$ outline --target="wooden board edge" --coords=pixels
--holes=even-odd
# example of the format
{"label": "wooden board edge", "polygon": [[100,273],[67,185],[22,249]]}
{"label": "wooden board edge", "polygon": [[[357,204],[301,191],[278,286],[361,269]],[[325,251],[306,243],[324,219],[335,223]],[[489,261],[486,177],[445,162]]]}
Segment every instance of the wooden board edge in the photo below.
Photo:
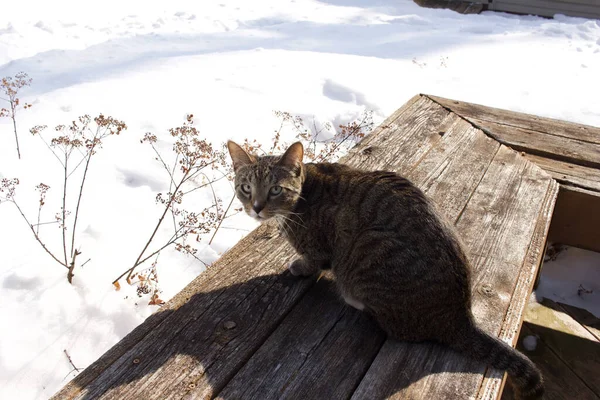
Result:
{"label": "wooden board edge", "polygon": [[[536,279],[537,273],[544,256],[543,252],[544,244],[547,238],[551,222],[551,218],[559,191],[559,184],[553,179],[549,177],[548,189],[540,211],[540,217],[537,222],[524,263],[518,278],[514,291],[525,291],[529,295],[519,297],[516,302],[511,301],[516,297],[513,295],[499,334],[499,338],[515,348],[523,322],[526,307]],[[506,373],[489,367],[482,379],[482,384],[476,399],[493,399],[497,400],[501,398],[506,379]],[[509,329],[512,324],[517,329]]]}
{"label": "wooden board edge", "polygon": [[529,153],[526,153],[525,156],[528,160],[539,166],[551,174],[556,181],[561,185],[561,188],[578,188],[591,191],[600,197],[600,173],[597,180],[593,179],[594,177],[589,178],[578,175],[571,172],[573,168],[581,170],[592,170],[594,174],[596,169],[581,165],[575,165],[562,161]]}
{"label": "wooden board edge", "polygon": [[[395,111],[376,127],[368,136],[369,137],[375,136],[379,134],[384,131],[402,115],[408,109],[415,103],[424,96],[420,94],[416,94],[407,101],[399,108]],[[355,147],[361,145],[362,140],[357,143]],[[342,163],[345,157],[340,160]],[[351,155],[350,151],[347,156]]]}
{"label": "wooden board edge", "polygon": [[[448,110],[455,113],[468,121],[472,116],[461,112],[452,107],[452,103],[459,104],[461,103],[468,106],[485,108],[491,112],[503,112],[515,114],[535,120],[543,121],[549,123],[565,124],[598,130],[600,128],[595,126],[577,123],[575,122],[540,116],[538,115],[515,111],[464,101],[445,98],[444,97],[427,94],[422,94],[422,95],[439,104]],[[549,132],[537,131],[543,133],[547,133]]]}
{"label": "wooden board edge", "polygon": [[102,355],[96,360],[54,394],[50,399],[71,399],[75,397],[86,387],[100,375],[104,370],[108,368],[124,354],[147,335],[167,317],[170,313],[158,311],[152,314],[143,322],[135,328],[122,339],[112,346]]}
{"label": "wooden board edge", "polygon": [[[105,352],[96,360],[54,394],[50,399],[71,399],[78,395],[80,391],[86,387],[115,362],[165,320],[168,316],[191,298],[196,293],[203,282],[218,274],[232,262],[236,260],[234,246],[218,259],[212,267],[206,270],[195,278],[180,291],[139,325]],[[254,241],[268,234],[274,227],[264,224],[258,227],[237,243],[244,248],[252,245]]]}
{"label": "wooden board edge", "polygon": [[[139,342],[155,328],[164,321],[167,316],[187,302],[193,295],[197,293],[204,283],[213,276],[226,268],[230,263],[235,261],[235,248],[250,246],[256,240],[264,236],[271,236],[276,233],[271,232],[273,226],[263,224],[243,238],[222,255],[214,264],[195,278],[158,310],[151,314],[148,318],[106,351],[96,360],[54,394],[50,399],[69,399],[78,395],[80,391],[96,379],[99,375]],[[384,130],[385,126],[392,123],[404,113],[412,105],[419,100],[422,96],[418,94],[413,96],[397,110],[384,120],[370,135],[375,135]]]}

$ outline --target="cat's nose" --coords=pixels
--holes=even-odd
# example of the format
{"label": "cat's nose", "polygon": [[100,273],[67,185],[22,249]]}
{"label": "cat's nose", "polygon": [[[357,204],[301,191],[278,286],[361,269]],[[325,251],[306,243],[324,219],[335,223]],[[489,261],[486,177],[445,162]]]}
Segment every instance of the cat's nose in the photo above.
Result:
{"label": "cat's nose", "polygon": [[265,205],[261,203],[257,202],[254,202],[252,206],[253,210],[258,214],[264,209]]}

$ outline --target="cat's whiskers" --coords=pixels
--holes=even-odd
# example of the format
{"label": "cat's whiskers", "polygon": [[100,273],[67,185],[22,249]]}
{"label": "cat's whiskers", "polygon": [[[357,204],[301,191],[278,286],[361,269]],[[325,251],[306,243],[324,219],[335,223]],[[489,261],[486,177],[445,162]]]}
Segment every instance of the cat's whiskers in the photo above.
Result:
{"label": "cat's whiskers", "polygon": [[[293,223],[303,228],[307,229],[308,228],[304,225],[304,221],[303,221],[300,216],[301,214],[288,211],[286,214],[280,215],[288,221]],[[290,218],[289,215],[291,215],[295,216],[297,220]]]}
{"label": "cat's whiskers", "polygon": [[297,234],[294,229],[290,226],[289,222],[292,222],[301,226],[305,228],[307,228],[303,225],[302,225],[298,222],[293,220],[285,215],[281,214],[277,215],[277,220],[280,225],[280,226],[287,234],[292,236],[295,241],[297,238]]}

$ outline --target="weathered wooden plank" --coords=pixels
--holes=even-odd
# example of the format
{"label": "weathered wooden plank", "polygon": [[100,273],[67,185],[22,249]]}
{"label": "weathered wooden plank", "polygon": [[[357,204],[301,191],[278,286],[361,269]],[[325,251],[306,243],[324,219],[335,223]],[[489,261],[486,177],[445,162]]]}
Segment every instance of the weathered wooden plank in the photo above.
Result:
{"label": "weathered wooden plank", "polygon": [[[598,0],[541,0],[539,1],[544,1],[550,4],[557,4],[555,3],[564,4],[580,4],[594,6],[599,9],[600,9],[600,4],[596,1]],[[527,0],[513,0],[517,3],[527,4]]]}
{"label": "weathered wooden plank", "polygon": [[[347,335],[354,324],[368,324],[363,315],[348,308],[333,298],[322,305],[321,315],[311,315],[312,308],[305,305],[327,296],[319,285],[303,298],[315,280],[291,279],[283,263],[292,256],[292,250],[268,227],[261,227],[245,239],[171,301],[148,325],[144,324],[61,391],[56,398],[209,398],[220,392],[223,398],[234,398],[235,386],[227,384],[235,374],[234,382],[244,382],[247,393],[274,396],[278,393],[292,398],[307,386],[336,396],[348,397],[379,349],[378,336]],[[501,167],[496,165],[502,148],[455,115],[424,96],[415,96],[351,152],[345,162],[366,169],[390,169],[411,174],[442,209],[454,218],[465,218],[471,212],[463,205],[472,203],[491,168],[509,169],[522,164],[511,161]],[[387,341],[384,348],[406,347],[385,355],[380,352],[373,365],[386,366],[377,360],[381,357],[396,357],[407,360],[430,356],[431,362],[394,381],[393,371],[388,370],[376,377],[396,389],[395,396],[419,392],[423,398],[439,389],[448,393],[476,393],[482,379],[480,374],[462,374],[462,372],[483,372],[486,367],[452,354],[445,355],[428,344],[415,346]],[[474,253],[475,264],[496,271],[523,269],[514,293],[520,293],[528,287],[539,241],[547,228],[546,211],[553,203],[555,188],[548,182],[545,194],[539,189],[546,178],[523,161],[525,177],[516,187],[527,192],[522,199],[532,211],[538,203],[541,217],[524,213],[525,220],[532,220],[532,226],[516,233],[517,240],[531,231],[531,247],[520,264],[509,257],[492,257],[498,251]],[[481,313],[496,313],[504,307],[503,319],[508,309],[507,324],[499,324],[499,331],[508,330],[508,339],[520,320],[519,305],[509,304],[512,276],[498,276],[501,288],[495,292],[484,285],[474,298],[487,295]],[[295,348],[312,349],[307,354],[294,357],[278,339],[298,325],[298,321],[309,321],[315,333],[300,336]],[[243,364],[262,365],[261,360],[273,360],[269,347],[283,358],[277,371],[271,370],[265,380],[249,382],[242,378],[250,369]],[[516,222],[498,215],[506,209],[492,207],[484,210],[482,221],[493,226]],[[342,371],[326,382],[319,381],[321,373],[334,369]],[[492,392],[498,394],[500,378],[491,376]],[[463,142],[478,149],[473,155],[457,144]],[[460,189],[440,183],[451,178]],[[329,315],[339,316],[333,323],[322,320]],[[362,380],[361,387],[368,388],[374,380]],[[461,160],[470,162],[462,169],[457,167]],[[352,354],[352,366],[338,360],[349,360]],[[516,212],[520,207],[512,205],[508,209]],[[426,165],[436,171],[431,175]],[[503,237],[507,245],[514,244]],[[424,392],[418,387],[425,383]]]}
{"label": "weathered wooden plank", "polygon": [[597,5],[593,5],[569,3],[548,3],[543,0],[532,0],[530,4],[521,4],[511,1],[500,0],[492,2],[490,10],[516,13],[523,14],[531,14],[549,17],[552,17],[556,14],[563,14],[576,17],[593,18],[600,18],[600,10]]}
{"label": "weathered wooden plank", "polygon": [[312,284],[314,280],[297,280],[285,271],[285,263],[294,253],[284,238],[279,238],[273,226],[265,225],[254,231],[168,303],[161,315],[167,314],[145,334],[128,348],[118,347],[112,349],[102,358],[109,361],[101,363],[97,368],[88,368],[54,397],[57,398],[100,398],[131,399],[136,398],[161,399],[184,394],[192,388],[208,396],[215,390],[219,390],[250,356]]}
{"label": "weathered wooden plank", "polygon": [[531,154],[525,154],[525,157],[546,171],[557,181],[562,185],[585,189],[597,192],[600,198],[600,169],[587,167],[571,163]]}
{"label": "weathered wooden plank", "polygon": [[488,121],[484,121],[474,118],[469,118],[470,122],[498,141],[516,150],[545,157],[593,168],[600,168],[600,145],[583,141],[525,129]]}
{"label": "weathered wooden plank", "polygon": [[[548,234],[552,215],[558,191],[558,185],[554,180],[550,180],[546,194],[541,206],[530,243],[527,254],[518,275],[515,287],[498,336],[502,340],[514,346],[517,340],[530,294],[535,283],[537,274],[543,261],[545,245]],[[497,398],[502,389],[504,372],[493,369],[487,369],[478,397],[484,399]]]}
{"label": "weathered wooden plank", "polygon": [[[282,279],[288,283],[284,277],[277,277],[274,273],[283,271],[285,259],[293,253],[284,241],[279,240],[266,246],[266,240],[275,234],[262,226],[258,231],[253,232],[222,257],[211,269],[197,278],[164,307],[161,312],[154,315],[59,392],[55,398],[94,397],[106,389],[105,398],[128,396],[127,391],[133,396],[143,396],[149,387],[161,398],[190,391],[208,395],[214,390],[219,390],[264,339],[278,322],[310,286],[310,280],[303,281],[286,293],[281,292]],[[242,349],[236,348],[234,357],[226,354],[235,350],[210,343],[211,338],[202,337],[198,339],[185,325],[195,319],[195,325],[202,326],[197,332],[211,332],[206,327],[214,327],[215,321],[210,320],[227,308],[228,304],[223,303],[219,307],[213,306],[213,299],[219,297],[237,299],[258,291],[265,285],[270,288],[268,294],[263,294],[262,299],[272,299],[271,290],[280,291],[285,300],[277,297],[273,301],[254,304],[246,297],[244,309],[250,310],[250,316],[257,312],[261,315],[271,315],[271,321],[257,327],[254,336],[243,338]],[[135,365],[135,371],[127,370],[133,354],[160,353],[160,359],[156,358],[145,367],[141,361]],[[384,122],[383,127],[392,123],[422,97],[415,96]],[[257,262],[257,246],[264,246],[269,255]],[[174,377],[173,379],[164,379],[156,386],[154,378],[160,375]],[[264,283],[251,278],[263,276],[268,273],[273,273]],[[117,388],[123,384],[136,381],[135,388]],[[182,338],[193,344],[192,349],[181,345]],[[153,347],[154,341],[164,343],[165,347],[160,349]],[[270,303],[279,304],[278,310],[274,314]],[[175,385],[178,390],[167,390],[167,385]],[[236,264],[239,260],[245,260],[249,263]],[[186,311],[178,310],[185,303]],[[193,357],[189,356],[185,351],[192,351]],[[238,322],[235,330],[240,331]],[[221,294],[217,291],[227,288]],[[195,295],[209,293],[205,296]],[[172,316],[177,309],[176,317]],[[168,347],[171,342],[176,344]]]}
{"label": "weathered wooden plank", "polygon": [[423,190],[427,194],[450,221],[455,221],[463,210],[468,200],[486,172],[500,145],[467,122],[461,119],[456,119],[446,130],[438,133],[444,136],[420,161],[407,172],[399,171]]}
{"label": "weathered wooden plank", "polygon": [[[346,341],[342,340],[334,333],[347,331],[354,314],[349,312],[330,326],[326,324],[324,330],[317,326],[324,326],[310,324],[314,335],[299,337],[296,347],[310,347],[316,335],[326,346],[327,351],[317,351],[306,355],[299,368],[297,357],[284,356],[276,348],[281,338],[288,335],[287,330],[297,326],[297,320],[306,320],[306,317],[289,316],[273,335],[274,339],[269,341],[269,345],[253,356],[249,362],[252,367],[244,368],[226,387],[223,392],[223,397],[235,398],[241,393],[252,398],[291,397],[302,387],[305,392],[307,385],[315,389],[315,396],[322,397],[321,393],[329,388],[335,388],[335,397],[348,397],[356,386],[381,346],[366,346],[360,352],[351,347],[353,351],[352,363],[354,374],[348,374],[344,368],[340,367],[338,357],[331,357],[332,354],[345,354],[348,349]],[[421,97],[408,106],[400,116],[391,122],[385,122],[380,130],[371,135],[341,161],[368,169],[413,168],[413,164],[420,162],[439,143],[447,128],[452,134],[448,134],[447,142],[462,138],[461,131],[469,131],[473,135],[472,127],[429,100]],[[272,365],[272,353],[280,355],[276,372],[263,377],[257,382],[248,379],[256,373],[257,366]],[[381,337],[372,337],[369,330],[352,330],[355,343],[372,343],[373,338],[381,344]],[[323,315],[336,315],[340,309],[346,309],[341,300],[325,304],[319,312]],[[320,384],[314,383],[322,371],[341,371],[342,375],[329,372],[326,380]],[[396,156],[389,154],[390,149],[402,148],[404,151]],[[303,302],[313,298],[311,293]],[[385,153],[380,152],[384,148],[381,144],[385,144]],[[482,164],[477,164],[471,169],[475,169]]]}
{"label": "weathered wooden plank", "polygon": [[[510,305],[513,294],[518,289],[517,296],[523,296],[525,291],[533,285],[537,264],[531,261],[540,258],[540,239],[544,238],[548,228],[549,214],[544,211],[551,210],[558,188],[545,173],[508,148],[502,146],[490,165],[486,174],[467,205],[456,226],[474,261],[474,290],[473,309],[475,317],[482,327],[492,334],[501,333],[507,342],[512,343],[516,338],[524,304]],[[450,357],[436,351],[429,356],[437,369],[418,372],[430,378],[416,381],[414,376],[398,377],[394,370],[388,369],[387,364],[391,358],[423,358],[416,347],[386,343],[386,354],[381,350],[354,395],[355,399],[370,398],[383,392],[396,393],[387,398],[402,398],[410,392],[409,398],[423,398],[440,397],[439,387],[450,382],[457,383],[453,390],[464,398],[475,397],[481,387],[463,376],[444,375],[438,372],[464,370],[476,365],[483,370],[485,366],[467,359],[457,354]],[[497,396],[502,386],[502,375],[497,376],[488,375],[478,396]],[[520,275],[527,278],[518,288],[517,282]],[[542,223],[538,223],[539,212],[547,219]],[[397,387],[409,388],[398,392],[393,392]],[[410,357],[403,355],[408,348],[411,353]],[[369,392],[376,387],[377,393]],[[523,221],[533,221],[529,225]],[[506,319],[510,324],[503,324]]]}
{"label": "weathered wooden plank", "polygon": [[575,307],[567,304],[561,303],[557,303],[559,307],[567,313],[579,323],[583,326],[595,337],[600,341],[600,318],[598,318],[587,310]]}
{"label": "weathered wooden plank", "polygon": [[[457,227],[470,254],[495,258],[519,265],[523,262],[545,197],[552,180],[547,174],[519,154],[502,145],[488,171],[458,222]],[[475,282],[486,279],[486,271],[482,270],[480,275],[476,274]]]}
{"label": "weathered wooden plank", "polygon": [[475,119],[481,121],[493,122],[498,124],[535,131],[551,135],[559,136],[575,140],[596,144],[600,144],[600,128],[547,118],[490,107],[429,95],[424,95],[468,120]]}
{"label": "weathered wooden plank", "polygon": [[[598,400],[599,398],[585,383],[582,379],[578,376],[545,344],[544,337],[547,328],[542,327],[537,331],[543,333],[540,335],[529,328],[530,324],[525,322],[522,328],[521,334],[517,348],[522,351],[537,365],[545,379],[545,400]],[[531,351],[524,348],[523,343],[523,339],[529,336],[537,336],[537,344],[535,349]],[[512,390],[505,390],[502,396],[502,400],[514,400]]]}
{"label": "weathered wooden plank", "polygon": [[486,367],[474,362],[467,362],[450,349],[433,343],[409,343],[396,341],[388,339],[385,343],[374,362],[352,397],[353,400],[381,399],[467,399],[472,398],[473,386],[476,390],[481,382],[481,375]]}
{"label": "weathered wooden plank", "polygon": [[583,189],[561,186],[552,220],[549,237],[552,242],[561,243],[594,251],[600,252],[600,213],[596,210],[600,210],[600,197],[597,192],[594,192]]}
{"label": "weathered wooden plank", "polygon": [[575,374],[581,378],[596,395],[600,397],[600,343],[597,338],[575,320],[563,311],[558,304],[545,298],[541,304],[531,302],[526,312],[527,325],[535,334],[542,338],[544,342]]}
{"label": "weathered wooden plank", "polygon": [[402,116],[390,123],[384,122],[376,134],[369,135],[350,151],[349,157],[343,159],[345,163],[360,169],[369,170],[384,169],[398,171],[406,171],[417,163],[441,138],[438,132],[443,132],[460,118],[425,97],[419,96],[415,102],[407,107]]}
{"label": "weathered wooden plank", "polygon": [[479,14],[483,9],[483,5],[480,3],[484,2],[487,3],[487,0],[477,2],[456,0],[413,0],[421,7],[438,9],[440,8],[449,9],[456,12],[463,14]]}
{"label": "weathered wooden plank", "polygon": [[305,297],[301,303],[293,310],[273,334],[216,398],[223,399],[294,399],[298,398],[315,399],[331,399],[346,398],[354,389],[385,339],[385,335],[367,316],[341,302],[332,282],[322,279]]}
{"label": "weathered wooden plank", "polygon": [[[340,317],[341,310],[347,309],[339,299],[325,302],[318,307],[319,300],[312,297],[328,297],[314,289],[304,298],[302,303],[283,322],[267,342],[225,388],[221,398],[292,398],[300,389],[306,398],[344,398],[350,396],[379,350],[373,343],[381,344],[383,336],[373,334],[373,327],[366,328],[355,323],[355,311],[349,312]],[[500,145],[460,118],[454,118],[446,130],[429,129],[430,136],[438,138],[422,158],[412,158],[419,168],[409,165],[402,172],[412,171],[411,179],[440,205],[443,212],[450,214],[453,221],[463,209],[487,169]],[[340,355],[350,355],[353,374],[348,372],[349,366],[340,361]],[[395,139],[404,140],[401,136],[386,139],[389,146],[396,146]],[[302,335],[302,320],[310,328],[310,334]],[[478,387],[478,376],[472,376],[473,387]],[[327,370],[327,379],[320,382],[316,381]],[[320,347],[312,352],[297,349],[313,349],[318,343]],[[421,374],[422,370],[418,369],[406,374]],[[346,338],[349,333],[353,339],[350,344]],[[419,103],[419,107],[428,105],[428,101]],[[300,333],[285,341],[295,331]],[[449,121],[445,117],[440,123],[445,124]],[[447,181],[447,185],[440,185],[440,181]],[[410,143],[403,142],[404,146],[411,147]],[[309,314],[312,308],[317,315]],[[466,383],[456,383],[456,388]],[[447,390],[454,386],[445,384]],[[395,160],[400,166],[405,164]],[[442,384],[433,379],[436,385]],[[485,367],[480,367],[481,374]],[[378,142],[372,141],[370,146]]]}

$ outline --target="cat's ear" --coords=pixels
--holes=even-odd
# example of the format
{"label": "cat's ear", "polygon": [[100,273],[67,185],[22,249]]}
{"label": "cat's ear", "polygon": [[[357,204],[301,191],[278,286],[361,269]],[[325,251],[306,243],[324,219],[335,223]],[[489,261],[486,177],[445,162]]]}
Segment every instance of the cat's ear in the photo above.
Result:
{"label": "cat's ear", "polygon": [[302,163],[304,150],[301,142],[296,142],[291,145],[281,157],[281,158],[277,164],[291,168],[295,168],[300,167]]}
{"label": "cat's ear", "polygon": [[233,163],[234,169],[236,172],[240,167],[252,164],[256,162],[256,159],[251,155],[246,152],[243,148],[233,141],[230,140],[226,143]]}

